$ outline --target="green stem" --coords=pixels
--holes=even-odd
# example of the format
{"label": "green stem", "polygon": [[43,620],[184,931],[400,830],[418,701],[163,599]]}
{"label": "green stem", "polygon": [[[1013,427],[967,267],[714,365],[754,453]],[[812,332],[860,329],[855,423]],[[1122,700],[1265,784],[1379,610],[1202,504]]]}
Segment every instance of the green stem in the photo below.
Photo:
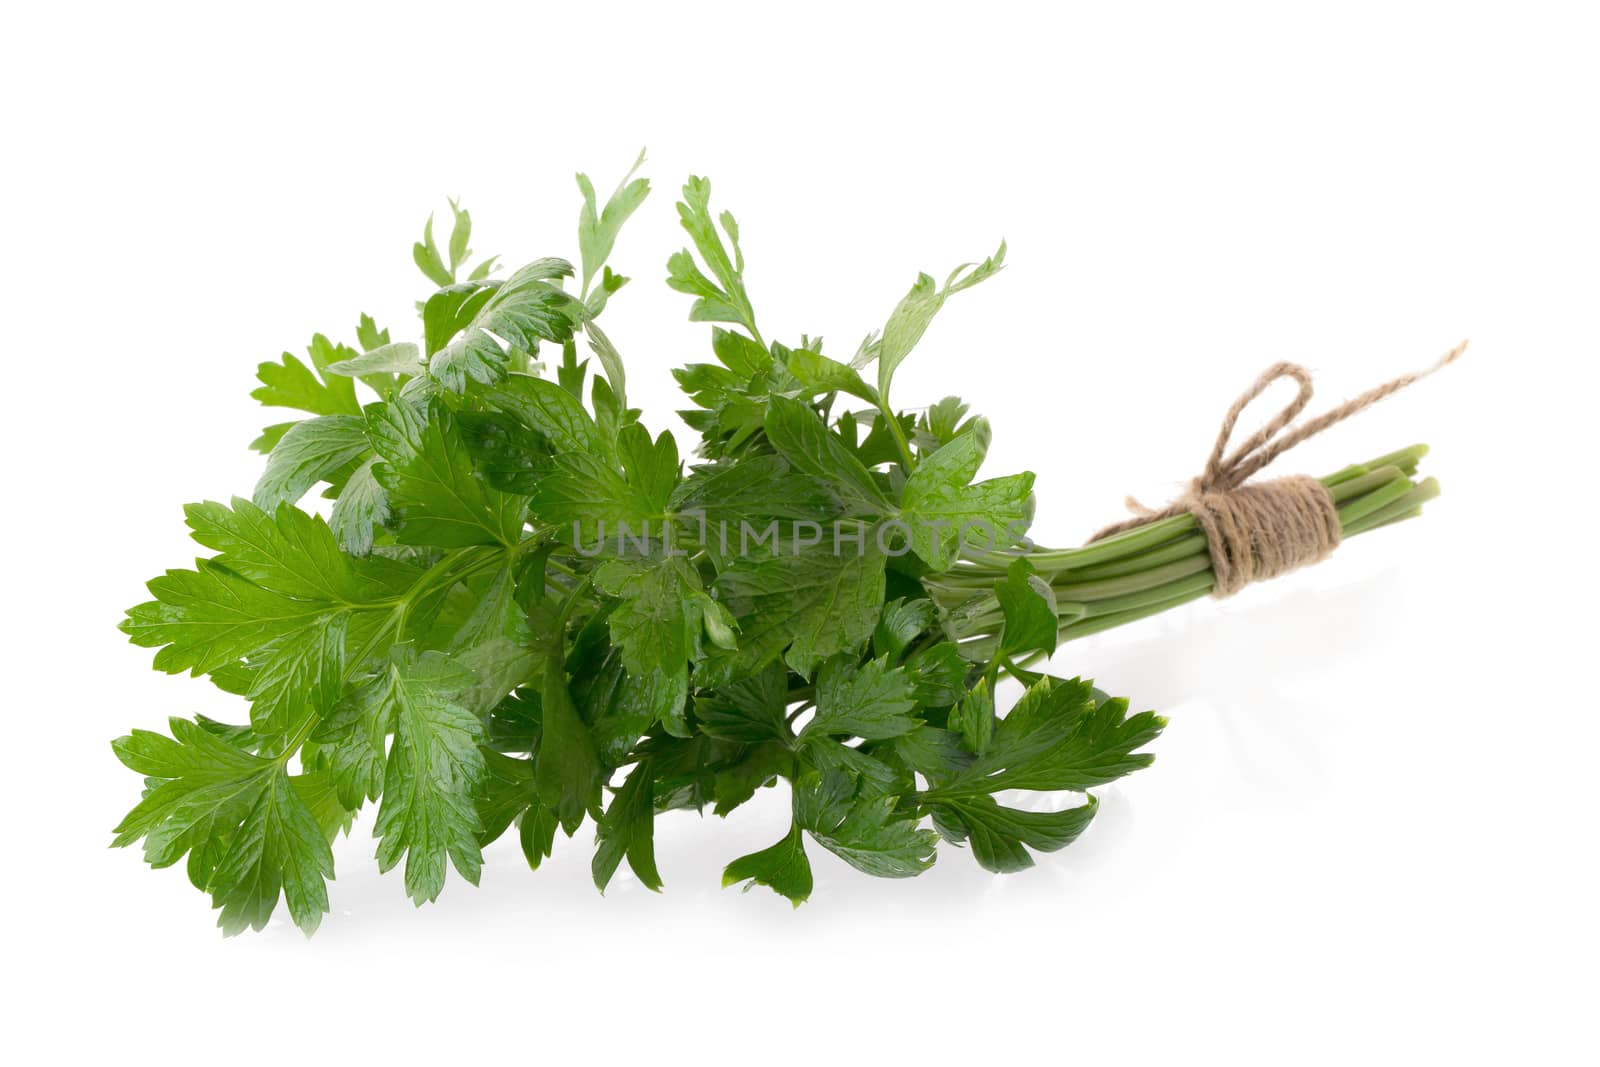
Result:
{"label": "green stem", "polygon": [[903,467],[908,476],[914,468],[915,461],[910,448],[909,442],[899,421],[888,404],[887,394],[880,399],[879,411],[886,420],[891,434],[900,453]]}
{"label": "green stem", "polygon": [[[970,550],[948,573],[926,576],[924,585],[940,608],[945,634],[961,643],[963,654],[987,673],[998,660],[1009,670],[1016,665],[1000,656],[1000,635],[1005,620],[993,587],[1018,555],[1028,558],[1056,593],[1060,641],[1072,640],[1154,615],[1210,594],[1215,585],[1206,539],[1190,514],[1156,520],[1078,549],[1001,552]],[[1426,446],[1418,445],[1347,467],[1321,480],[1336,506],[1343,537],[1350,537],[1418,514],[1422,505],[1439,493],[1435,480],[1411,481]],[[1036,654],[1025,659],[1023,665],[1040,657]]]}

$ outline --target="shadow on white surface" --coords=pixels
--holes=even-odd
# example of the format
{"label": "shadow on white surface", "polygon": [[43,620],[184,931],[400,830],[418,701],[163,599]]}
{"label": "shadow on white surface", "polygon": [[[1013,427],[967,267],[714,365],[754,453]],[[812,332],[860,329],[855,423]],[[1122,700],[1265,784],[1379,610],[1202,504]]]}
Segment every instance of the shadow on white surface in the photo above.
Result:
{"label": "shadow on white surface", "polygon": [[1402,572],[1393,567],[1343,584],[1306,587],[1313,575],[1290,577],[1283,593],[1269,587],[1245,592],[1227,602],[1204,602],[1093,642],[1080,650],[1068,644],[1056,657],[1058,665],[1092,676],[1103,689],[1128,696],[1136,709],[1154,708],[1172,716],[1213,715],[1231,761],[1225,773],[1254,784],[1301,782],[1316,772],[1318,720],[1342,713],[1332,689],[1359,689],[1355,666],[1398,648],[1391,616],[1406,587]]}
{"label": "shadow on white surface", "polygon": [[[512,833],[487,849],[481,886],[475,889],[453,875],[440,900],[418,911],[405,896],[400,872],[377,873],[368,821],[337,845],[339,879],[329,888],[333,909],[314,942],[323,946],[383,939],[396,929],[470,940],[549,930],[553,924],[726,923],[728,931],[797,938],[829,927],[970,920],[992,909],[1031,903],[1068,907],[1088,880],[1112,876],[1120,854],[1135,837],[1136,804],[1170,803],[1181,794],[1142,775],[1097,792],[1102,805],[1094,823],[1077,843],[1020,874],[996,877],[978,867],[965,850],[942,843],[935,868],[915,880],[880,880],[858,873],[817,846],[808,846],[816,881],[810,902],[797,911],[762,886],[745,893],[720,887],[721,868],[733,858],[764,847],[781,836],[787,820],[787,790],[771,788],[727,819],[676,812],[657,820],[656,855],[667,887],[660,895],[647,892],[624,866],[603,898],[589,880],[592,829],[558,841],[554,856],[537,872],[527,870]],[[1094,641],[1063,647],[1054,670],[1091,676],[1110,691],[1129,694],[1136,708],[1154,707],[1176,715],[1175,729],[1209,716],[1219,751],[1185,750],[1186,757],[1210,759],[1181,777],[1233,780],[1276,801],[1317,787],[1316,719],[1339,711],[1328,706],[1327,681],[1346,665],[1394,644],[1385,621],[1401,584],[1392,570],[1334,587],[1249,592],[1230,603],[1197,607]],[[300,942],[299,932],[276,919],[265,938]],[[1077,803],[1065,793],[1052,804]]]}
{"label": "shadow on white surface", "polygon": [[[605,923],[620,927],[654,923],[702,925],[728,936],[803,937],[821,927],[866,924],[877,926],[969,918],[988,909],[1026,900],[1071,901],[1077,887],[1120,850],[1134,827],[1134,810],[1126,795],[1115,787],[1099,790],[1100,809],[1090,830],[1068,850],[1040,858],[1035,869],[998,877],[979,868],[966,851],[941,842],[939,860],[931,871],[911,880],[879,880],[857,872],[815,844],[807,844],[816,883],[810,901],[797,910],[765,887],[721,888],[721,869],[737,856],[766,846],[782,835],[787,818],[787,790],[780,785],[727,819],[676,812],[657,820],[656,853],[666,886],[659,895],[646,890],[623,865],[603,898],[589,878],[593,831],[586,827],[573,839],[558,839],[555,854],[537,871],[528,870],[512,834],[487,848],[481,885],[475,889],[453,874],[439,900],[417,911],[405,896],[400,871],[378,874],[367,829],[357,826],[350,839],[336,844],[339,878],[329,887],[332,909],[312,943],[332,949],[341,944],[382,941],[401,929],[411,935],[461,937],[469,941],[517,933],[515,941],[555,926]],[[304,939],[288,921],[276,917],[260,938],[297,945]],[[1063,805],[1079,801],[1064,794]]]}

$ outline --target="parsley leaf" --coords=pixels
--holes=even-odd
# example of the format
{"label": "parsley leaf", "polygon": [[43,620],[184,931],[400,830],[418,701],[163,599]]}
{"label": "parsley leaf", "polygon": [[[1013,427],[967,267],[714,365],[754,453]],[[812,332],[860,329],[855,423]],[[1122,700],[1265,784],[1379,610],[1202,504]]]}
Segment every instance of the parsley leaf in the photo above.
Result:
{"label": "parsley leaf", "polygon": [[1003,240],[996,253],[978,265],[966,264],[955,269],[941,288],[927,273],[919,274],[917,281],[893,311],[878,341],[864,345],[855,365],[864,366],[875,358],[878,362],[878,392],[886,398],[894,372],[921,339],[930,323],[950,295],[971,287],[993,276],[1003,268],[1006,246]]}
{"label": "parsley leaf", "polygon": [[1017,540],[1032,515],[1032,474],[1024,473],[971,484],[987,450],[987,431],[981,430],[961,435],[924,458],[908,478],[902,496],[901,517],[910,527],[912,548],[930,567],[942,571],[953,565],[963,539],[976,540],[988,548],[1005,547]]}
{"label": "parsley leaf", "polygon": [[808,678],[822,660],[861,645],[873,631],[882,604],[885,579],[885,557],[869,542],[858,555],[853,547],[837,556],[822,544],[803,551],[737,560],[717,577],[715,585],[719,599],[731,609],[739,625],[738,648],[709,652],[696,674],[698,684],[714,686],[750,676],[781,655],[792,669]]}
{"label": "parsley leaf", "polygon": [[604,891],[625,855],[635,874],[648,889],[659,892],[662,882],[656,868],[653,843],[654,809],[654,779],[650,762],[647,758],[637,764],[598,823],[597,834],[598,845],[592,864],[592,872],[596,886]]}
{"label": "parsley leaf", "polygon": [[[430,344],[429,374],[445,389],[460,394],[469,380],[486,384],[500,380],[513,366],[514,352],[534,353],[542,341],[563,343],[571,340],[585,313],[582,303],[553,283],[573,273],[570,263],[552,258],[534,262],[518,270],[503,283],[474,291],[463,306],[475,309],[456,337],[435,351]],[[483,293],[488,296],[473,301]]]}
{"label": "parsley leaf", "polygon": [[876,660],[857,666],[842,658],[835,658],[823,664],[817,675],[816,694],[817,713],[802,731],[802,738],[823,734],[855,736],[870,740],[894,737],[914,730],[919,723],[912,713],[915,707],[912,681],[902,670],[889,668],[885,659]]}
{"label": "parsley leaf", "polygon": [[709,205],[711,182],[704,178],[691,176],[683,187],[683,200],[677,205],[680,221],[715,281],[700,270],[687,250],[674,254],[668,261],[668,285],[676,290],[697,297],[689,315],[692,321],[737,323],[744,326],[759,343],[760,337],[743,280],[744,260],[739,247],[739,230],[734,217],[725,210],[714,223]]}
{"label": "parsley leaf", "polygon": [[344,360],[355,358],[358,354],[347,348],[334,344],[322,334],[316,334],[307,350],[311,367],[290,353],[284,352],[279,362],[263,362],[257,368],[257,378],[263,384],[250,395],[264,405],[294,408],[316,415],[360,415],[353,383],[348,378],[329,373],[329,368]]}
{"label": "parsley leaf", "polygon": [[892,510],[882,491],[864,466],[807,405],[780,397],[773,397],[770,403],[765,424],[767,435],[773,446],[795,470],[817,479],[834,491],[844,504],[846,514],[874,516],[886,514]]}
{"label": "parsley leaf", "polygon": [[879,877],[911,877],[933,865],[937,836],[932,830],[918,829],[918,820],[896,812],[896,800],[893,796],[855,795],[853,781],[844,773],[832,772],[803,780],[796,792],[796,819],[818,843],[860,871]]}
{"label": "parsley leaf", "polygon": [[561,827],[570,837],[586,814],[600,811],[602,771],[594,740],[573,703],[561,659],[561,645],[554,645],[544,668],[542,686],[542,732],[536,767],[536,784],[540,800],[556,817]]}
{"label": "parsley leaf", "polygon": [[253,492],[254,501],[264,509],[273,510],[280,504],[297,502],[318,482],[330,480],[369,450],[363,419],[348,415],[329,415],[293,423],[272,448],[267,464]]}
{"label": "parsley leaf", "polygon": [[380,839],[377,856],[380,870],[387,871],[405,859],[405,884],[408,895],[418,904],[436,899],[445,882],[447,858],[463,878],[476,885],[481,868],[480,821],[473,799],[485,776],[484,760],[478,746],[482,731],[480,720],[450,698],[450,693],[468,683],[463,669],[438,653],[425,653],[414,662],[390,665],[384,699],[393,708],[394,740],[387,759],[382,800],[374,831]]}
{"label": "parsley leaf", "polygon": [[[621,227],[643,202],[651,189],[648,179],[633,177],[646,159],[642,149],[633,166],[619,184],[602,210],[598,210],[594,188],[587,175],[580,173],[575,177],[584,201],[579,222],[579,239],[582,267],[582,293],[587,294],[595,276],[610,255]],[[602,289],[608,294],[615,289]]]}
{"label": "parsley leaf", "polygon": [[788,899],[796,907],[808,899],[813,889],[813,878],[809,860],[806,854],[799,824],[795,823],[783,839],[768,848],[741,857],[728,864],[724,871],[722,881],[724,888],[746,882],[746,889],[757,884],[766,886]]}
{"label": "parsley leaf", "polygon": [[367,413],[367,432],[373,446],[385,462],[374,473],[385,490],[400,543],[452,548],[483,544],[514,545],[519,539],[526,505],[522,499],[490,488],[478,475],[451,412],[437,400],[424,410],[404,400],[375,405]]}
{"label": "parsley leaf", "polygon": [[1008,789],[1081,791],[1107,783],[1151,764],[1153,755],[1134,751],[1157,737],[1166,721],[1150,712],[1128,716],[1126,699],[1097,700],[1092,685],[1081,680],[1061,682],[1046,678],[1035,684],[996,726],[986,751],[961,773],[928,793],[929,798],[961,798]]}
{"label": "parsley leaf", "polygon": [[1098,802],[1091,795],[1085,804],[1056,812],[1025,811],[1001,806],[990,796],[978,796],[934,806],[934,820],[950,841],[969,844],[978,863],[986,869],[998,873],[1010,873],[1034,866],[1034,861],[1027,849],[1044,852],[1056,851],[1073,842],[1087,827],[1097,810]]}
{"label": "parsley leaf", "polygon": [[606,455],[606,441],[594,420],[583,408],[581,402],[565,389],[547,380],[515,374],[485,391],[485,398],[499,410],[515,418],[542,437],[556,452]]}
{"label": "parsley leaf", "polygon": [[597,573],[598,586],[621,601],[608,617],[611,640],[621,651],[625,668],[633,676],[645,676],[658,670],[671,675],[693,657],[700,627],[702,607],[696,597],[701,588],[698,574],[680,557],[670,557],[632,566],[614,561],[606,563]]}
{"label": "parsley leaf", "polygon": [[1004,616],[1001,646],[1002,653],[1009,655],[1038,651],[1047,655],[1054,652],[1058,644],[1059,610],[1053,587],[1038,577],[1032,564],[1024,557],[1019,557],[1009,565],[1006,577],[996,583],[996,594]]}
{"label": "parsley leaf", "polygon": [[172,719],[170,737],[139,729],[112,744],[120,761],[154,783],[143,799],[117,827],[114,845],[125,846],[143,837],[146,858],[154,867],[168,867],[190,852],[198,859],[190,864],[191,879],[211,894],[225,933],[263,928],[282,893],[294,922],[308,934],[315,931],[328,907],[325,880],[333,876],[333,858],[324,832],[279,760],[261,758],[234,747],[193,721]]}

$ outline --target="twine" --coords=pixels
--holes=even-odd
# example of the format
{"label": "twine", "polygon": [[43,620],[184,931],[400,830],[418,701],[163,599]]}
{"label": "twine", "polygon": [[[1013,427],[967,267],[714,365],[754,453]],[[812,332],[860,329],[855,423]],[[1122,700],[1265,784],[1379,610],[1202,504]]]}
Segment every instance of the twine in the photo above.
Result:
{"label": "twine", "polygon": [[[1184,493],[1161,510],[1148,509],[1130,496],[1126,503],[1135,516],[1097,531],[1090,542],[1185,512],[1192,514],[1206,537],[1215,578],[1214,597],[1229,597],[1253,581],[1265,580],[1325,558],[1342,540],[1336,505],[1326,487],[1315,479],[1299,475],[1246,484],[1247,480],[1289,449],[1452,363],[1467,349],[1464,341],[1426,370],[1402,375],[1297,426],[1290,426],[1310,402],[1313,392],[1311,374],[1302,366],[1284,362],[1272,365],[1231,405],[1206,464]],[[1241,413],[1273,383],[1286,377],[1298,383],[1297,396],[1257,432],[1230,453],[1226,450]]]}

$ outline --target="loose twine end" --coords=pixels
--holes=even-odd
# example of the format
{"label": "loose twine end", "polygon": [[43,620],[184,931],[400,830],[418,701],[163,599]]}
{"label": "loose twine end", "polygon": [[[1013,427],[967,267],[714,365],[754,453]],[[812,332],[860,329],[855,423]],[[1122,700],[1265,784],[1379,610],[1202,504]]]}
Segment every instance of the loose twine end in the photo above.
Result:
{"label": "loose twine end", "polygon": [[[1291,427],[1313,397],[1312,376],[1303,366],[1282,361],[1266,369],[1230,407],[1202,472],[1182,495],[1161,509],[1148,509],[1130,496],[1125,503],[1134,517],[1098,530],[1091,542],[1158,520],[1187,512],[1193,516],[1206,537],[1215,577],[1214,597],[1229,597],[1252,582],[1267,579],[1323,559],[1340,544],[1341,530],[1336,506],[1327,489],[1317,480],[1299,475],[1248,484],[1244,483],[1289,449],[1453,363],[1465,352],[1468,343],[1464,340],[1428,368],[1394,378],[1318,416]],[[1273,383],[1286,377],[1299,385],[1295,398],[1262,427],[1230,452],[1228,447],[1241,413]]]}

